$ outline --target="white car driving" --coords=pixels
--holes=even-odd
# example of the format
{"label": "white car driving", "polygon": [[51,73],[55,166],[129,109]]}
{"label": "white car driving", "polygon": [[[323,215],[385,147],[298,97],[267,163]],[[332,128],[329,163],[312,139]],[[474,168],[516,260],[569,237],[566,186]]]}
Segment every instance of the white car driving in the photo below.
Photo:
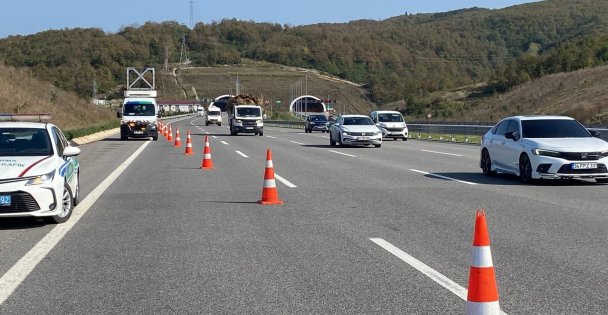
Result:
{"label": "white car driving", "polygon": [[373,111],[370,116],[375,123],[377,127],[381,130],[384,138],[392,138],[393,140],[400,139],[404,141],[408,141],[409,134],[407,126],[403,117],[401,113],[397,111]]}
{"label": "white car driving", "polygon": [[480,166],[484,175],[490,176],[498,172],[515,174],[520,177],[523,182],[527,183],[534,179],[587,178],[592,178],[601,183],[608,183],[608,143],[596,137],[599,133],[589,131],[577,121],[569,117],[561,116],[516,116],[505,118],[483,136],[481,147]]}
{"label": "white car driving", "polygon": [[43,217],[48,223],[62,223],[68,220],[79,199],[79,162],[76,156],[80,154],[80,149],[71,146],[59,128],[49,123],[15,122],[0,122],[0,217]]}
{"label": "white car driving", "polygon": [[335,146],[337,144],[341,146],[348,145],[373,145],[378,148],[381,147],[382,141],[382,132],[379,130],[370,117],[363,115],[341,115],[336,119],[335,123],[330,126],[329,131],[330,145]]}

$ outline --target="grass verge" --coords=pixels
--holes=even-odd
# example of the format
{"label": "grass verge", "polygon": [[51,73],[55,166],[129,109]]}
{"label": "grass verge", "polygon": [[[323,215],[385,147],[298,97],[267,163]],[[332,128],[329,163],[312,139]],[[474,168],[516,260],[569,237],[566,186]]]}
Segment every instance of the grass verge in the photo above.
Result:
{"label": "grass verge", "polygon": [[74,129],[64,131],[65,136],[70,140],[99,132],[120,127],[120,120],[113,120],[107,122],[104,124],[87,127],[86,128]]}

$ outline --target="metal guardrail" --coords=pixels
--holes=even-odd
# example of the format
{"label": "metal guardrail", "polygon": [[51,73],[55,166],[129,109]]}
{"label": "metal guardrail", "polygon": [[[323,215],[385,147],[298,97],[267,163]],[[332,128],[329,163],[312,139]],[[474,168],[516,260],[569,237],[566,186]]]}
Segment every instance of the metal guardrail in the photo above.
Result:
{"label": "metal guardrail", "polygon": [[[430,123],[426,124],[418,123],[407,123],[411,139],[433,140],[453,142],[472,143],[480,143],[482,136],[494,126],[492,125],[481,125],[456,123],[444,124]],[[305,122],[301,121],[289,121],[267,120],[263,122],[266,126],[299,129],[304,129]],[[608,128],[587,128],[590,130],[595,130],[601,133],[599,138],[608,141]]]}

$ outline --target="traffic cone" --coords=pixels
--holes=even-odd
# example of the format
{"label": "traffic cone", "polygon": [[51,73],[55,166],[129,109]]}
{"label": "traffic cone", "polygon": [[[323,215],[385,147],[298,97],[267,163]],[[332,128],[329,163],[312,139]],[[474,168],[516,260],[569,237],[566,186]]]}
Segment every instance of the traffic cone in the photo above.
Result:
{"label": "traffic cone", "polygon": [[211,150],[208,139],[208,136],[205,136],[205,144],[203,154],[203,158],[201,166],[201,169],[214,169],[213,164],[211,157]]}
{"label": "traffic cone", "polygon": [[172,130],[171,125],[169,125],[168,137],[167,140],[169,141],[173,141]]}
{"label": "traffic cone", "polygon": [[270,149],[267,150],[266,165],[264,179],[264,184],[262,194],[262,199],[257,203],[264,205],[282,205],[283,201],[278,198],[278,192],[276,186],[273,164],[272,158],[272,154]]}
{"label": "traffic cone", "polygon": [[188,129],[186,145],[184,154],[187,155],[192,155],[194,154],[193,151],[190,132]]}
{"label": "traffic cone", "polygon": [[168,127],[169,126],[165,125],[163,127],[163,136],[166,138],[168,138]]}
{"label": "traffic cone", "polygon": [[499,299],[494,267],[493,266],[490,247],[490,239],[485,216],[485,210],[479,208],[476,213],[476,218],[474,230],[472,261],[469,276],[469,285],[465,313],[468,315],[473,315],[500,314]]}
{"label": "traffic cone", "polygon": [[176,130],[176,135],[174,145],[174,147],[181,147],[181,140],[180,136],[179,129]]}

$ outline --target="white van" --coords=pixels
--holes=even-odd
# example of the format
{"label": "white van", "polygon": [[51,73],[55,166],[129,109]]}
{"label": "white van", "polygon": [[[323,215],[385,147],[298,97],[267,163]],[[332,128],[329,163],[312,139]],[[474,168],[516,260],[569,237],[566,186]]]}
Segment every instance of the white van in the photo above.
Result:
{"label": "white van", "polygon": [[409,137],[409,134],[407,126],[401,113],[397,111],[375,111],[371,113],[371,118],[375,123],[377,127],[381,130],[383,134],[383,138],[389,138],[396,139],[400,138],[404,141],[407,141]]}
{"label": "white van", "polygon": [[204,115],[204,108],[202,107],[198,107],[197,112],[197,117],[203,117]]}
{"label": "white van", "polygon": [[220,108],[213,106],[209,106],[207,110],[205,122],[206,127],[210,124],[216,124],[221,127],[221,112]]}

